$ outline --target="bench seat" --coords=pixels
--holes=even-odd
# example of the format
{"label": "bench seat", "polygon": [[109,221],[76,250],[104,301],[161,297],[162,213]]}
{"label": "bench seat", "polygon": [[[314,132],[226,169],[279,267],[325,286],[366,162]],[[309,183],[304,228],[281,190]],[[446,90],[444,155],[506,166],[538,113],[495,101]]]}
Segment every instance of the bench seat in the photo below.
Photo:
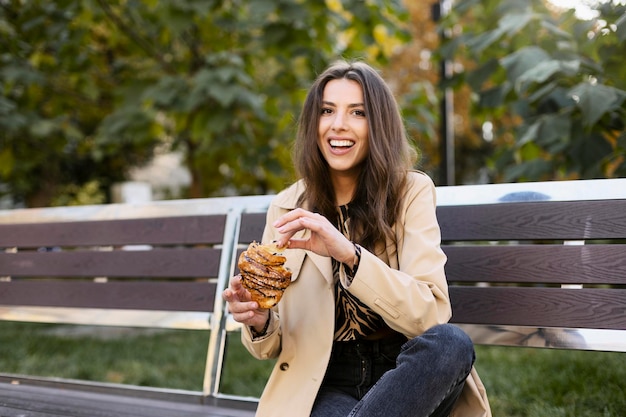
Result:
{"label": "bench seat", "polygon": [[[212,403],[197,393],[176,393],[169,391],[142,390],[138,388],[117,388],[100,384],[84,384],[50,380],[32,380],[22,377],[9,377],[5,376],[0,378],[0,416],[7,417],[157,417],[253,417],[256,404],[251,402],[220,400]],[[14,381],[21,381],[17,385]]]}

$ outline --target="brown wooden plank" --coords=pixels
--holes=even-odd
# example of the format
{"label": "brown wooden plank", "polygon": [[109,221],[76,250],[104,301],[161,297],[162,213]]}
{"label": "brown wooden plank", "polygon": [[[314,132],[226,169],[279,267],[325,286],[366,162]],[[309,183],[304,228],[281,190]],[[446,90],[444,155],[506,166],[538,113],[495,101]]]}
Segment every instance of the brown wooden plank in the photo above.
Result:
{"label": "brown wooden plank", "polygon": [[249,243],[255,240],[257,241],[261,241],[266,221],[266,213],[243,213],[241,219],[239,241],[241,243]]}
{"label": "brown wooden plank", "polygon": [[80,281],[51,281],[20,280],[9,282],[0,282],[0,305],[9,305],[90,308],[132,309],[141,310],[188,311],[212,312],[215,293],[215,284],[204,282],[115,282],[99,283]]}
{"label": "brown wooden plank", "polygon": [[205,248],[187,248],[183,249],[172,249],[96,251],[36,252],[0,253],[0,276],[25,277],[43,276],[48,277],[95,277],[99,276],[116,277],[216,277],[218,273],[221,249]]}
{"label": "brown wooden plank", "polygon": [[548,201],[538,202],[504,203],[466,206],[438,206],[437,213],[442,232],[442,240],[447,241],[500,240],[543,240],[622,239],[626,236],[626,200],[604,200],[602,201],[576,201],[556,202]]}
{"label": "brown wooden plank", "polygon": [[21,247],[28,248],[70,246],[93,246],[142,244],[161,245],[192,244],[201,243],[216,244],[222,242],[226,215],[209,215],[205,216],[189,216],[112,220],[44,223],[10,224],[0,224],[0,247]]}
{"label": "brown wooden plank", "polygon": [[186,398],[169,399],[170,394],[164,391],[140,389],[131,386],[125,391],[121,389],[109,390],[96,384],[85,383],[82,387],[70,387],[61,380],[47,386],[31,385],[20,378],[19,385],[0,381],[0,417],[53,417],[57,416],[76,417],[207,417],[253,417],[256,403],[231,400],[232,406],[203,404],[200,392],[195,396],[190,395]]}
{"label": "brown wooden plank", "polygon": [[450,293],[453,309],[453,317],[451,321],[457,323],[546,327],[594,328],[602,329],[615,329],[626,330],[626,291],[619,289],[570,289],[527,287],[484,287],[450,286]]}
{"label": "brown wooden plank", "polygon": [[590,245],[482,245],[470,246],[458,245],[442,246],[447,256],[446,274],[449,282],[503,282],[534,283],[611,284],[626,284],[626,245],[620,244],[611,245],[594,244]]}

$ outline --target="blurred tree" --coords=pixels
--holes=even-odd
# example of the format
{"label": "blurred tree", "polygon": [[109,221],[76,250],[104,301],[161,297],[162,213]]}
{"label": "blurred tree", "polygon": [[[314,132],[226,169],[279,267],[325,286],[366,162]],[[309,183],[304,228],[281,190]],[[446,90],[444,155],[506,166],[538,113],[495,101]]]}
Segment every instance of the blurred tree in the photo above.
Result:
{"label": "blurred tree", "polygon": [[454,60],[465,68],[456,72],[452,85],[458,89],[470,89],[472,101],[470,113],[465,115],[466,127],[461,134],[476,137],[478,142],[486,143],[483,139],[493,140],[489,181],[501,182],[561,179],[617,177],[626,175],[626,6],[617,2],[606,2],[598,7],[599,17],[588,21],[576,18],[573,11],[556,13],[542,0],[462,0],[457,3],[441,28],[455,34],[439,51],[442,57]]}
{"label": "blurred tree", "polygon": [[387,61],[395,49],[410,38],[406,29],[406,12],[399,1],[369,0],[328,0],[322,3],[293,0],[220,0],[61,0],[57,2],[5,0],[0,5],[0,192],[30,207],[69,201],[63,194],[81,196],[75,200],[99,202],[112,183],[125,179],[129,169],[149,161],[155,150],[182,152],[193,179],[186,198],[231,194],[258,194],[276,191],[291,180],[290,147],[295,122],[306,88],[317,73],[336,57],[362,58],[379,65]]}
{"label": "blurred tree", "polygon": [[[114,181],[123,178],[123,169],[126,165],[139,163],[149,156],[152,142],[141,130],[126,132],[117,145],[118,152],[96,153],[99,140],[98,127],[103,117],[112,109],[114,102],[112,91],[115,81],[111,74],[109,55],[98,50],[98,43],[89,44],[91,22],[83,16],[78,2],[24,2],[3,2],[0,6],[0,80],[2,92],[0,99],[0,182],[4,183],[4,193],[31,206],[48,205],[54,197],[75,184],[92,184],[91,179]],[[145,125],[149,122],[142,118]]]}
{"label": "blurred tree", "polygon": [[437,180],[440,160],[439,155],[439,144],[437,126],[440,119],[439,102],[437,87],[439,80],[439,66],[437,61],[433,59],[434,52],[438,48],[440,41],[438,36],[436,23],[433,19],[432,9],[434,2],[420,2],[405,0],[405,5],[410,17],[410,24],[409,28],[411,35],[410,41],[400,46],[391,57],[389,64],[385,65],[384,72],[385,77],[396,94],[406,123],[409,135],[419,149],[421,156],[419,167]]}

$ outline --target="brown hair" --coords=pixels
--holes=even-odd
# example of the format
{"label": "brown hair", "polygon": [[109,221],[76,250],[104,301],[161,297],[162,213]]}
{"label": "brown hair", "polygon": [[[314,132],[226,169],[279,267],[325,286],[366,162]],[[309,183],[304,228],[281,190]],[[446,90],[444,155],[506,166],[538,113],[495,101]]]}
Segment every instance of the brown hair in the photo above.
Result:
{"label": "brown hair", "polygon": [[396,241],[392,228],[398,215],[408,172],[416,161],[416,151],[410,146],[398,105],[390,89],[378,72],[363,62],[350,63],[342,61],[332,65],[319,75],[307,94],[299,120],[294,152],[294,160],[297,173],[304,181],[306,192],[298,198],[300,207],[306,202],[311,210],[318,212],[334,222],[337,216],[337,210],[334,190],[330,178],[328,165],[319,149],[317,140],[324,88],[329,81],[344,78],[358,82],[363,90],[364,105],[369,131],[369,153],[363,163],[354,198],[349,205],[350,215],[350,236],[356,242],[371,250],[387,238]]}

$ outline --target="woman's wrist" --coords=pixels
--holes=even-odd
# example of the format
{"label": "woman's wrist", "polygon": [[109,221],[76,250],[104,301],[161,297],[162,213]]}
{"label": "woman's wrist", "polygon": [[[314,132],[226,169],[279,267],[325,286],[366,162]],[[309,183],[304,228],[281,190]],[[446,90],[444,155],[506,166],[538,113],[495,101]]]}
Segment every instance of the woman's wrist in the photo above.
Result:
{"label": "woman's wrist", "polygon": [[352,256],[351,261],[343,263],[347,271],[348,277],[353,278],[356,273],[358,269],[361,257],[361,247],[355,243],[351,242],[353,246]]}
{"label": "woman's wrist", "polygon": [[351,269],[355,266],[355,262],[359,261],[358,260],[356,254],[356,245],[354,242],[350,241],[350,245],[349,250],[346,251],[347,255],[343,258],[344,259],[340,262]]}
{"label": "woman's wrist", "polygon": [[268,311],[268,316],[263,327],[259,330],[258,330],[256,326],[251,326],[250,329],[252,334],[254,338],[262,337],[266,334],[269,327],[271,315],[271,312]]}

